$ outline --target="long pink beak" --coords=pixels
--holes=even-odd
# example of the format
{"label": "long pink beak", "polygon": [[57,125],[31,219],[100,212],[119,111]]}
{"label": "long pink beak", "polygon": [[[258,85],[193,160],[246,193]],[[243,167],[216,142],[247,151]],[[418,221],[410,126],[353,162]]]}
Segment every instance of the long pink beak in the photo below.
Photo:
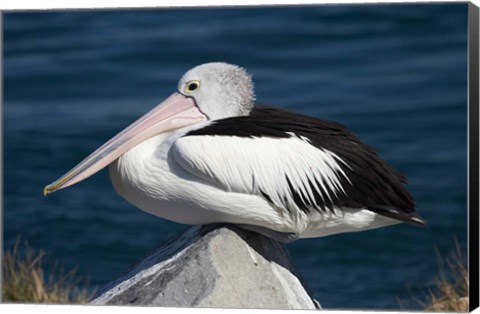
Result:
{"label": "long pink beak", "polygon": [[114,161],[132,148],[144,141],[158,134],[200,122],[208,119],[195,105],[194,100],[178,93],[174,93],[153,109],[111,139],[86,158],[76,166],[57,180],[44,188],[44,196],[48,194],[75,184],[89,177],[105,167]]}

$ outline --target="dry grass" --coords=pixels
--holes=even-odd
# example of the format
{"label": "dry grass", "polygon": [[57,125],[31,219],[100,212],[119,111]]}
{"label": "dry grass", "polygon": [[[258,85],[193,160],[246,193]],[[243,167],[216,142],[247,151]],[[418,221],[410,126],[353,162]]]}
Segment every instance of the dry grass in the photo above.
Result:
{"label": "dry grass", "polygon": [[434,288],[429,290],[427,300],[428,301],[422,304],[426,311],[445,312],[468,312],[469,302],[468,294],[469,288],[469,276],[466,264],[466,256],[457,241],[456,248],[452,255],[446,258],[442,258],[438,252],[439,274],[434,280]]}
{"label": "dry grass", "polygon": [[65,273],[62,269],[58,271],[58,267],[54,267],[48,278],[43,269],[43,260],[46,254],[42,251],[38,252],[30,248],[25,243],[24,248],[25,255],[22,258],[19,254],[19,240],[12,249],[3,253],[2,302],[30,303],[79,304],[87,303],[91,295],[86,288],[83,289],[75,288],[79,281],[75,279],[76,270],[75,269]]}

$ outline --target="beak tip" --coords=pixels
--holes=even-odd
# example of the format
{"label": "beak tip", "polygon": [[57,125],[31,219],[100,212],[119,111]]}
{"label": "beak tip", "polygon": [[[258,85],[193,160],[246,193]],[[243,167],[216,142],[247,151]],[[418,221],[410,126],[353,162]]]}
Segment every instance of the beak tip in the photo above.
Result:
{"label": "beak tip", "polygon": [[51,192],[48,185],[44,187],[43,192],[44,197],[45,197],[49,194],[51,193]]}

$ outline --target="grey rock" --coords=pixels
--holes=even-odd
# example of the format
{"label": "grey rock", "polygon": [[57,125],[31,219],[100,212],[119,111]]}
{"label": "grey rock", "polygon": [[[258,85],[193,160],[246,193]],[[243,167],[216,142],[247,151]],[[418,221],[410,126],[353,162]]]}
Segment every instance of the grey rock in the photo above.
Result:
{"label": "grey rock", "polygon": [[320,304],[315,300],[292,263],[288,253],[282,244],[259,234],[241,229],[234,225],[220,225],[192,226],[171,238],[135,265],[126,273],[104,287],[90,303],[97,305],[131,305],[177,307],[245,308],[272,309],[320,309]]}

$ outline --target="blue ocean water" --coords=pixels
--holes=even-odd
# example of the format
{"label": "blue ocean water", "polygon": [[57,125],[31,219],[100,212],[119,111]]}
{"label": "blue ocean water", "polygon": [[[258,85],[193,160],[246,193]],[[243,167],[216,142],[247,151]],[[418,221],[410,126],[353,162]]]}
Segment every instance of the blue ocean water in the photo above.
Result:
{"label": "blue ocean water", "polygon": [[[147,214],[135,208],[114,193],[106,170],[83,182],[45,198],[42,194],[43,186],[55,180],[103,143],[174,91],[180,75],[195,65],[211,61],[224,61],[240,65],[253,74],[258,102],[274,104],[317,117],[339,121],[351,129],[409,178],[409,188],[416,199],[419,213],[427,220],[429,227],[425,229],[401,225],[365,232],[298,241],[288,246],[295,262],[319,301],[328,309],[400,309],[399,300],[422,299],[438,270],[435,246],[445,255],[453,249],[455,238],[466,248],[467,232],[467,3],[424,5],[330,5],[283,7],[258,7],[227,9],[179,9],[8,13],[4,15],[4,64],[3,149],[4,190],[3,207],[4,249],[11,247],[19,235],[32,246],[48,253],[47,268],[59,261],[66,269],[77,267],[79,276],[88,276],[93,287],[99,287],[113,279],[135,261],[183,226]],[[420,308],[412,300],[405,308]]]}

